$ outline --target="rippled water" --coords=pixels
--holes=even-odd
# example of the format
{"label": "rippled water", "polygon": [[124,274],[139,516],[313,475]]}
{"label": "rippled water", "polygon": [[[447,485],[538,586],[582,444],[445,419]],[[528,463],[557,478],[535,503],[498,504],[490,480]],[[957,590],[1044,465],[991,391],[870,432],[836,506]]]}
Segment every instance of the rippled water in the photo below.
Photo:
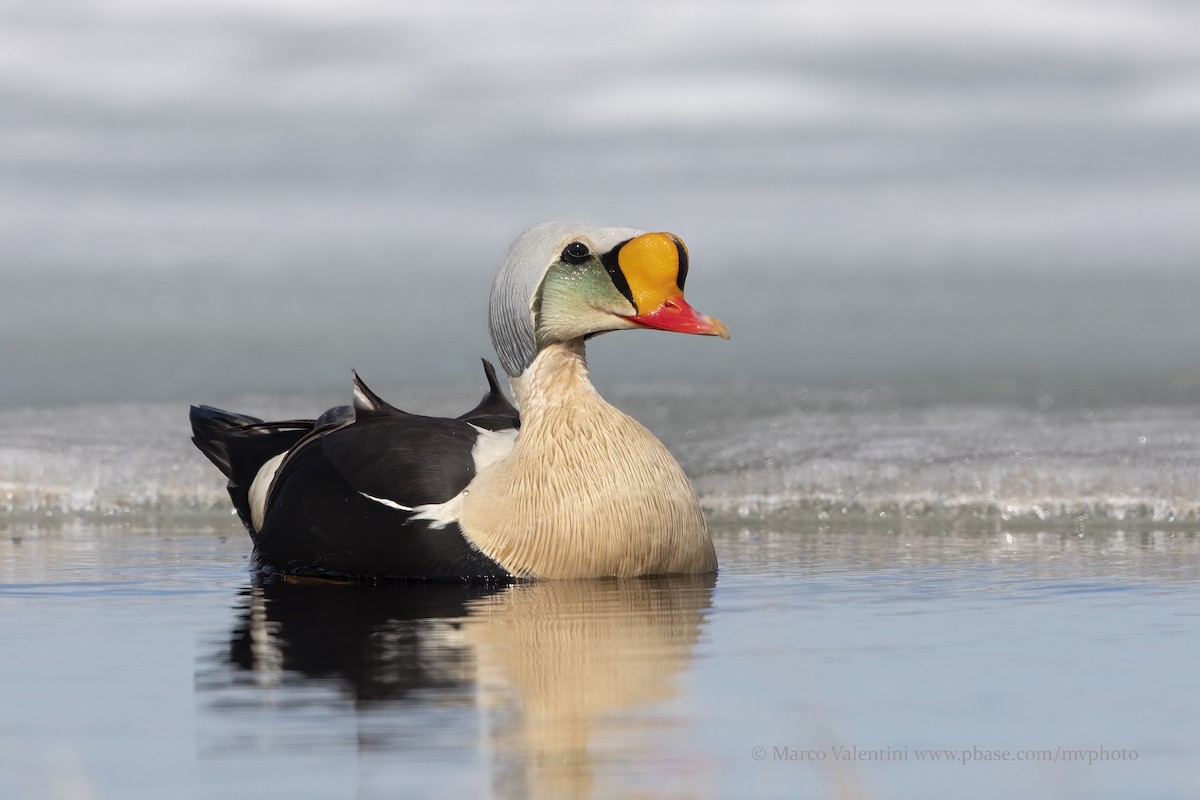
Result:
{"label": "rippled water", "polygon": [[[250,580],[246,572],[247,541],[232,523],[197,519],[150,528],[69,524],[56,529],[9,526],[0,540],[0,720],[0,795],[25,798],[150,798],[181,784],[197,797],[260,797],[266,793],[332,797],[919,797],[936,796],[1195,797],[1200,707],[1188,667],[1200,653],[1200,540],[1194,530],[1053,525],[1026,531],[964,518],[934,525],[731,525],[716,530],[723,571],[715,578],[540,583],[492,590],[433,586],[383,587]],[[1059,761],[959,763],[968,752],[1031,751]],[[928,749],[956,751],[950,764],[917,759]],[[786,759],[790,751],[816,754],[807,763]]]}

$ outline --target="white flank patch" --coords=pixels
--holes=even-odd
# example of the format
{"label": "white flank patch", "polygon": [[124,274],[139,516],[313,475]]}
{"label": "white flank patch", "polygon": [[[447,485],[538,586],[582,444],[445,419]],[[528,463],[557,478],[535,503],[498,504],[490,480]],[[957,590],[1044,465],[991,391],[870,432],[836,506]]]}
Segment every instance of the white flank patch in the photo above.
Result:
{"label": "white flank patch", "polygon": [[430,523],[429,528],[439,530],[451,523],[456,523],[459,515],[458,508],[464,495],[470,487],[449,500],[440,504],[426,504],[418,506],[414,509],[416,513],[409,519],[426,521]]}
{"label": "white flank patch", "polygon": [[475,471],[477,475],[489,466],[506,457],[511,453],[518,433],[517,429],[507,429],[499,431],[492,431],[471,425],[479,434],[477,440],[472,449],[472,455]]}
{"label": "white flank patch", "polygon": [[287,452],[287,450],[270,459],[261,466],[248,491],[248,503],[250,510],[252,526],[255,532],[261,531],[265,515],[265,509],[268,493],[277,471]]}
{"label": "white flank patch", "polygon": [[360,491],[359,494],[365,498],[384,505],[391,508],[404,511],[413,511],[414,507],[403,505],[391,500],[370,495]]}
{"label": "white flank patch", "polygon": [[[479,435],[472,449],[472,457],[477,477],[485,469],[511,454],[518,432],[515,428],[498,431],[492,431],[472,425]],[[428,504],[417,506],[412,520],[428,521],[432,529],[441,529],[451,523],[456,523],[460,515],[459,506],[470,489],[469,485],[456,496],[441,504]]]}

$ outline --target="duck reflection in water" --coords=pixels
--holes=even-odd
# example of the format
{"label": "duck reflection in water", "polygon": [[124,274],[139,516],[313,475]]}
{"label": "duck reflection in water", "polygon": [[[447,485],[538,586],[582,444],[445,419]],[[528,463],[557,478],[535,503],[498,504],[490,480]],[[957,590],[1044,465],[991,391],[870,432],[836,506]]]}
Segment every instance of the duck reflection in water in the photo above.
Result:
{"label": "duck reflection in water", "polygon": [[715,575],[627,579],[550,581],[490,587],[435,583],[380,587],[264,577],[247,590],[228,652],[238,683],[270,686],[318,681],[333,684],[353,698],[357,716],[387,707],[429,715],[467,698],[479,708],[483,733],[446,759],[467,766],[487,762],[493,791],[500,797],[585,797],[634,792],[647,797],[661,790],[676,795],[682,781],[694,788],[698,766],[680,755],[687,747],[663,747],[671,737],[686,737],[686,731],[669,732],[638,710],[674,697],[707,617]]}

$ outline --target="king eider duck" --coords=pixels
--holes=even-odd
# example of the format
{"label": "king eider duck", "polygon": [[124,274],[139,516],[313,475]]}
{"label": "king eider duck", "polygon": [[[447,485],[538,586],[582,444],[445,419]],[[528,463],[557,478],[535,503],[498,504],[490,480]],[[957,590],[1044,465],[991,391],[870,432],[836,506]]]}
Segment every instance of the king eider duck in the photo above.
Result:
{"label": "king eider duck", "polygon": [[371,580],[454,579],[482,581],[710,573],[718,564],[702,511],[684,472],[662,443],[639,423],[604,401],[589,381],[584,344],[589,337],[613,330],[647,328],[729,338],[725,325],[696,311],[683,298],[689,252],[674,234],[548,222],[527,230],[510,247],[491,288],[489,331],[520,411],[506,399],[489,362],[483,362],[490,389],[476,408],[454,419],[409,414],[384,402],[354,374],[353,406],[334,408],[314,420],[270,422],[201,405],[190,409],[195,445],[225,474],[234,507],[254,542],[254,563],[264,572]]}

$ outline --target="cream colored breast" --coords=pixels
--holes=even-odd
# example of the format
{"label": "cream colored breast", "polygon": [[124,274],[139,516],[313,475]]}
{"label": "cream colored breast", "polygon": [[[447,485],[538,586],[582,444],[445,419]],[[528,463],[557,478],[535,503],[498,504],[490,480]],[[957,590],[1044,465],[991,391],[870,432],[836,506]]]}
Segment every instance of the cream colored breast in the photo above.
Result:
{"label": "cream colored breast", "polygon": [[555,345],[540,354],[517,389],[523,424],[512,453],[477,476],[461,506],[459,523],[464,533],[485,553],[514,574],[552,578],[712,572],[717,562],[699,505],[682,469],[662,444],[640,424],[605,402],[588,382],[580,345]]}

